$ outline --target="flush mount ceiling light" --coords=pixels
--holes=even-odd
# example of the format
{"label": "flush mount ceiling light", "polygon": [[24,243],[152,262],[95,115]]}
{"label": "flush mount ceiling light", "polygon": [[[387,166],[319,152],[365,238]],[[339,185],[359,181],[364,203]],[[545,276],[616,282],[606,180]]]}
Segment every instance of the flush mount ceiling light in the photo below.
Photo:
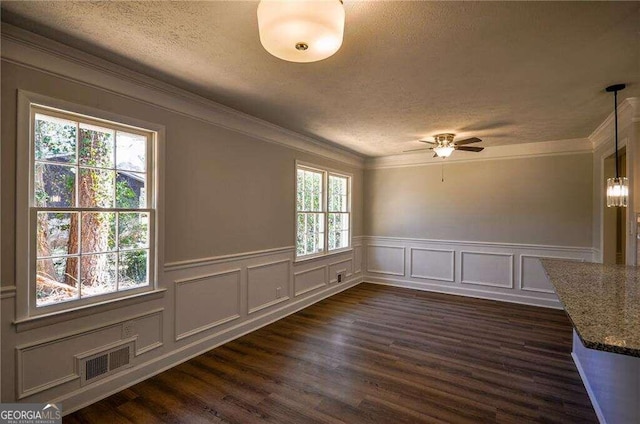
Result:
{"label": "flush mount ceiling light", "polygon": [[336,53],[342,45],[344,29],[345,15],[344,8],[341,0],[261,0],[258,6],[257,12],[260,40],[264,48],[271,54],[286,61],[306,63],[318,61],[329,57]]}
{"label": "flush mount ceiling light", "polygon": [[619,167],[618,152],[618,130],[617,107],[617,92],[625,88],[625,84],[616,84],[606,88],[606,92],[614,92],[614,106],[615,128],[615,178],[608,178],[606,195],[607,199],[607,207],[627,207],[628,201],[628,179],[625,177],[620,177],[618,167]]}

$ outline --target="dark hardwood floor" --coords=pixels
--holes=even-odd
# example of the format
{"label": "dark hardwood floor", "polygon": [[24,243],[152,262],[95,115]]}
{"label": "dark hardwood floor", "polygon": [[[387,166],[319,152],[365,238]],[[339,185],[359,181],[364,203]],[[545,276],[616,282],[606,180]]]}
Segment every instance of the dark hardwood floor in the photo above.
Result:
{"label": "dark hardwood floor", "polygon": [[562,311],[368,284],[361,284],[268,326],[211,351],[66,417],[65,423],[352,423],[597,423],[596,416],[571,358],[571,324]]}

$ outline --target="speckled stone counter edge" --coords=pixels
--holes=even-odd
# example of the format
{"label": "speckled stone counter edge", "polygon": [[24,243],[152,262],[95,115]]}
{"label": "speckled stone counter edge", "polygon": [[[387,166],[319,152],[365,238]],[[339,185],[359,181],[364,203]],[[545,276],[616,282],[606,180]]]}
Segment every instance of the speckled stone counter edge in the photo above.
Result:
{"label": "speckled stone counter edge", "polygon": [[582,343],[586,348],[613,353],[629,356],[640,357],[640,349],[632,348],[592,341],[584,338],[580,331],[580,328],[576,324],[567,309],[568,309],[564,299],[559,293],[556,283],[545,266],[545,262],[551,262],[555,263],[562,262],[566,262],[568,266],[576,264],[572,261],[563,261],[555,259],[541,259],[542,266],[546,275],[554,286],[557,295],[563,307]]}

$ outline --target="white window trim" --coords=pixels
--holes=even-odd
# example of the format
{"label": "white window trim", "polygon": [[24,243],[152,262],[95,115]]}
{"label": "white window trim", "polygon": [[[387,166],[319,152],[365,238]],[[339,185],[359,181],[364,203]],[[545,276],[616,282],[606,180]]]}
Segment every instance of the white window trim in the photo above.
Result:
{"label": "white window trim", "polygon": [[[307,162],[296,160],[294,170],[294,246],[295,262],[299,262],[316,259],[333,255],[350,251],[352,250],[353,229],[352,196],[352,188],[353,174],[343,171]],[[323,197],[322,199],[325,229],[324,246],[324,250],[318,253],[302,255],[297,255],[297,194],[298,190],[297,177],[298,168],[303,168],[322,173],[323,177]],[[330,175],[348,178],[347,189],[347,199],[348,203],[347,210],[349,214],[349,231],[348,246],[343,248],[328,250],[328,217],[329,213],[328,208],[328,196],[329,190],[328,183],[328,179]]]}
{"label": "white window trim", "polygon": [[[18,89],[16,187],[16,256],[15,260],[16,284],[16,323],[68,313],[151,293],[162,292],[158,287],[164,262],[164,219],[163,200],[164,178],[163,174],[164,158],[165,130],[164,126],[82,105],[69,102]],[[32,284],[35,277],[35,245],[32,241],[32,220],[35,215],[30,210],[32,156],[33,152],[32,139],[31,105],[62,110],[71,114],[76,114],[94,121],[103,120],[152,132],[154,136],[155,149],[152,149],[151,166],[148,173],[153,194],[153,204],[149,205],[155,212],[155,220],[150,225],[150,265],[149,285],[142,288],[112,293],[74,301],[36,308]]]}

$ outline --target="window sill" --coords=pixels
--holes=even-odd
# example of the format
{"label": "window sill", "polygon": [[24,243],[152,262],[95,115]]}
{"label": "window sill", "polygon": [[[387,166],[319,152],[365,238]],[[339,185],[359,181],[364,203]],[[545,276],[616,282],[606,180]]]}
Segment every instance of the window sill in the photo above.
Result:
{"label": "window sill", "polygon": [[298,263],[311,262],[315,260],[318,260],[339,255],[340,254],[348,253],[353,251],[353,247],[343,248],[344,249],[335,250],[325,253],[318,255],[311,255],[297,258],[294,260],[294,264]]}
{"label": "window sill", "polygon": [[104,312],[144,301],[154,300],[163,297],[167,289],[163,288],[150,291],[139,293],[124,297],[115,298],[70,309],[37,315],[16,319],[13,323],[16,328],[16,333],[50,325],[60,322],[81,318],[86,316]]}

